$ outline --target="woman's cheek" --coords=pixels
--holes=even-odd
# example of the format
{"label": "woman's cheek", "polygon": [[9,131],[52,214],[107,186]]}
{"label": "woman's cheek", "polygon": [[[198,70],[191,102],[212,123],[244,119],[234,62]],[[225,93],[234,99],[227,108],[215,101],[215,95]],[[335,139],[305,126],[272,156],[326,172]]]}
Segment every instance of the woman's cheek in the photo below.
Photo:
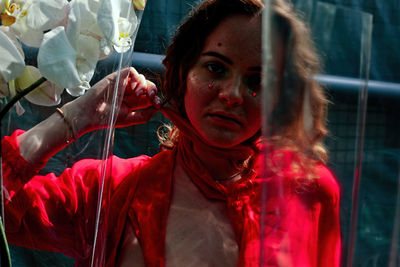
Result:
{"label": "woman's cheek", "polygon": [[252,119],[261,121],[262,105],[261,97],[256,97],[258,98],[249,99],[247,103],[248,103],[246,110],[246,112],[250,120]]}

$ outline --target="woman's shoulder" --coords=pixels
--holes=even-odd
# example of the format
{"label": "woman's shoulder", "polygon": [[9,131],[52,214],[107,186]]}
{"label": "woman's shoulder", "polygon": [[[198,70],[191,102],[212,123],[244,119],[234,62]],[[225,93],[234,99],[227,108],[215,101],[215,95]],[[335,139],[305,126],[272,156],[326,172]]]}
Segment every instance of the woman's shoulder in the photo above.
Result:
{"label": "woman's shoulder", "polygon": [[134,176],[138,178],[148,177],[149,175],[154,174],[165,171],[170,168],[173,164],[174,157],[174,153],[171,149],[166,151],[162,151],[158,153],[153,156],[142,155],[135,157],[126,159],[115,156],[112,157],[112,174],[114,183],[119,184],[121,180],[129,176]]}
{"label": "woman's shoulder", "polygon": [[159,164],[159,162],[171,157],[172,151],[163,151],[151,156],[145,155],[141,155],[129,158],[122,158],[118,156],[114,155],[110,157],[105,160],[87,158],[89,159],[82,159],[76,162],[73,166],[73,168],[76,168],[82,171],[86,169],[92,169],[94,168],[99,170],[104,168],[106,166],[111,167],[112,174],[118,176],[125,176],[129,173],[135,170],[140,168]]}
{"label": "woman's shoulder", "polygon": [[340,193],[340,187],[336,178],[332,171],[325,165],[321,163],[317,163],[316,166],[316,172],[317,176],[316,180],[321,197],[322,200],[327,201],[333,204],[335,204],[339,201]]}
{"label": "woman's shoulder", "polygon": [[268,154],[260,155],[256,168],[261,169],[263,164],[267,170],[267,176],[277,176],[284,178],[285,184],[295,192],[313,192],[313,194],[317,193],[318,197],[322,201],[327,201],[335,203],[338,201],[340,193],[340,188],[335,176],[331,170],[326,165],[321,162],[308,158],[296,151],[281,149],[274,149],[267,150]]}

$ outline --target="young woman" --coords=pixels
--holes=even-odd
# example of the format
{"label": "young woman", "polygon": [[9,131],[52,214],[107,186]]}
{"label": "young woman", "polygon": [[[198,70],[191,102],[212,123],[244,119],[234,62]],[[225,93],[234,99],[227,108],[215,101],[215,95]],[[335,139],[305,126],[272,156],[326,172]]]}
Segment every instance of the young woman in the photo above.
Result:
{"label": "young woman", "polygon": [[[310,77],[318,70],[318,61],[310,43],[307,30],[284,0],[273,0],[273,19],[278,26],[273,30],[277,37],[274,52],[277,92],[271,104],[270,135],[262,139],[260,132],[262,119],[261,108],[261,0],[208,0],[194,11],[180,28],[167,51],[164,63],[166,70],[163,91],[164,102],[157,95],[157,88],[132,68],[124,70],[121,87],[126,87],[122,105],[118,116],[117,127],[147,122],[159,109],[176,125],[162,140],[162,152],[151,158],[146,156],[128,159],[113,157],[110,176],[104,192],[110,196],[109,202],[102,205],[103,218],[100,229],[104,259],[96,264],[110,266],[338,266],[340,258],[340,238],[338,208],[339,189],[334,177],[323,164],[326,154],[319,141],[325,133],[324,120],[325,101],[322,90]],[[27,132],[18,131],[3,140],[5,184],[8,194],[6,204],[6,231],[10,243],[44,250],[61,252],[76,259],[76,266],[88,266],[91,260],[100,174],[99,160],[89,159],[80,161],[57,177],[53,173],[43,176],[37,175],[47,159],[71,141],[89,131],[105,127],[102,120],[109,108],[105,100],[109,88],[116,80],[116,73],[106,77],[83,96],[67,104],[50,117]]]}

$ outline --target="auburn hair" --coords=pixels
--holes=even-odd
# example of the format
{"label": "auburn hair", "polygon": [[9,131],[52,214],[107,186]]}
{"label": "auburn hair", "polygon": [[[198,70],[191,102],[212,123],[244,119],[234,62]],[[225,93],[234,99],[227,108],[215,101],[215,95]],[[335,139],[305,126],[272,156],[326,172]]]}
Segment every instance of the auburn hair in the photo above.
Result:
{"label": "auburn hair", "polygon": [[[283,46],[284,55],[282,61],[282,68],[276,72],[277,87],[273,102],[273,107],[269,119],[268,141],[278,147],[297,151],[310,158],[323,162],[327,161],[327,153],[321,141],[326,132],[326,117],[327,101],[323,89],[313,78],[314,74],[320,72],[320,63],[308,28],[295,11],[291,3],[285,0],[272,0],[272,18],[273,32],[277,34],[280,40],[279,44]],[[163,63],[166,69],[164,75],[162,93],[166,102],[180,112],[182,116],[186,117],[184,102],[187,75],[198,59],[203,48],[205,41],[212,31],[226,18],[234,15],[261,16],[263,5],[261,0],[207,0],[202,2],[200,6],[192,10],[178,29],[167,50]],[[179,129],[172,127],[164,131],[160,131],[159,136],[162,148],[172,148],[178,141]],[[254,142],[257,138],[253,138],[250,142]]]}

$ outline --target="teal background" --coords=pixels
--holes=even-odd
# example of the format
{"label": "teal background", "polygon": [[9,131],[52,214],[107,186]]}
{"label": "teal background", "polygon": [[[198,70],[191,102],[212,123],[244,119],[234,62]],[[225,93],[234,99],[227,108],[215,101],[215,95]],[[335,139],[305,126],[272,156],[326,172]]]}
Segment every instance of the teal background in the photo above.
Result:
{"label": "teal background", "polygon": [[[366,119],[358,224],[354,266],[388,266],[390,250],[393,249],[398,254],[398,236],[393,236],[393,227],[399,223],[394,217],[397,208],[398,186],[400,163],[400,129],[399,125],[400,103],[400,92],[390,94],[378,91],[370,94],[368,100],[368,111]],[[314,30],[314,40],[325,62],[325,73],[333,75],[358,78],[359,74],[360,46],[359,31],[360,27],[359,10],[373,15],[373,25],[370,76],[370,80],[400,83],[400,2],[396,0],[325,0],[318,2],[333,4],[341,9],[333,16],[336,29],[332,31],[328,43],[320,44],[327,30],[311,24]],[[330,152],[329,166],[336,175],[342,191],[341,208],[341,218],[344,262],[347,253],[354,169],[355,139],[357,120],[358,95],[356,91],[328,87],[327,91],[331,103],[329,107],[328,124],[330,132],[326,139],[326,144]],[[135,45],[135,51],[156,54],[163,54],[177,26],[196,1],[170,0],[148,0]],[[157,127],[166,121],[161,115],[157,115],[149,124],[121,129],[117,129],[114,153],[122,157],[131,157],[142,154],[154,155],[158,150],[158,143],[155,133]],[[57,254],[32,250],[11,246],[13,266],[73,266],[73,260]],[[101,143],[94,140],[97,136],[88,135],[69,148],[61,152],[51,160],[44,171],[59,172],[73,162],[85,157],[98,157],[98,151],[95,146],[86,147],[86,142]],[[26,101],[21,101],[27,113],[21,116],[11,113],[7,123],[3,123],[3,132],[11,132],[16,128],[28,129],[54,112],[54,108],[38,107]],[[297,0],[295,5],[309,8],[303,11],[303,17],[312,23],[318,1]],[[149,69],[142,69],[157,83],[159,74]],[[65,94],[62,101],[67,102],[72,98]],[[65,163],[66,154],[71,154],[70,162]]]}

